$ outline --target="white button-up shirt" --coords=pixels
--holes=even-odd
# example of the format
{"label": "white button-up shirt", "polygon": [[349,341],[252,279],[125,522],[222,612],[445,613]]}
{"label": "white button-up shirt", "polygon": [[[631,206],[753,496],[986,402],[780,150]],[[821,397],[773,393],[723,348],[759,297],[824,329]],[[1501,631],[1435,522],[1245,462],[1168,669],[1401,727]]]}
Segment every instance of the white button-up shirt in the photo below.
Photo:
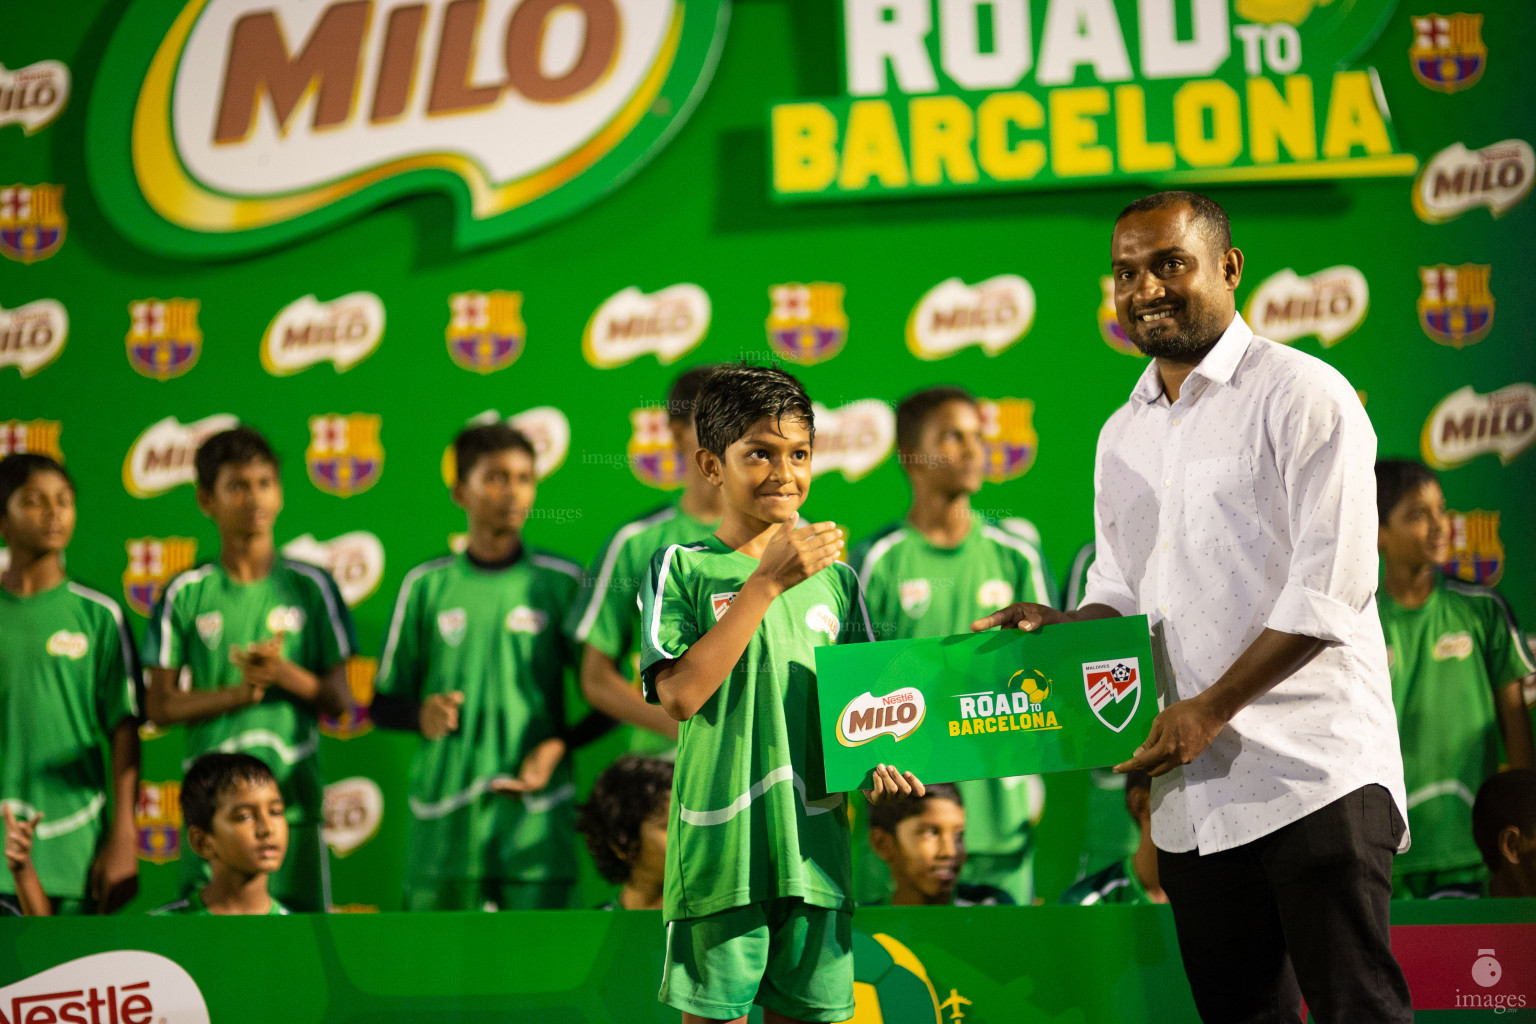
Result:
{"label": "white button-up shirt", "polygon": [[1152,837],[1157,846],[1169,852],[1218,852],[1261,837],[1369,783],[1385,786],[1406,822],[1403,772],[1384,643],[1375,602],[1377,580],[1376,437],[1357,395],[1341,374],[1317,359],[1255,335],[1239,314],[1185,381],[1178,401],[1170,404],[1153,363],[1146,368],[1126,404],[1113,414],[1100,433],[1095,464],[1095,560],[1081,604],[1103,603],[1125,614],[1148,614],[1158,654],[1162,703],[1195,696],[1213,685],[1265,628],[1319,638],[1329,643],[1313,660],[1238,712],[1196,760],[1153,781]]}

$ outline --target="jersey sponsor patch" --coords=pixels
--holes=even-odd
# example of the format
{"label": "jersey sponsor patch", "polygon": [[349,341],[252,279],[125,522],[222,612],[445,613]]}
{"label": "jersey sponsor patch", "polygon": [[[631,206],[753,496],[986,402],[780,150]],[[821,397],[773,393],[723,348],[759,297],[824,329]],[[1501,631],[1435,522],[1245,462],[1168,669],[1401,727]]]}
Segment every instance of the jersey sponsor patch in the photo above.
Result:
{"label": "jersey sponsor patch", "polygon": [[910,735],[921,725],[926,713],[925,698],[921,691],[915,689],[902,689],[877,697],[867,691],[851,700],[838,718],[838,740],[844,746],[859,746],[883,735],[890,735],[898,742]]}
{"label": "jersey sponsor patch", "polygon": [[199,636],[208,648],[213,649],[218,646],[222,637],[223,621],[221,612],[213,611],[197,615],[195,622],[196,628]]}
{"label": "jersey sponsor patch", "polygon": [[717,622],[722,618],[737,595],[738,591],[715,593],[711,595],[711,608]]}
{"label": "jersey sponsor patch", "polygon": [[85,656],[89,649],[89,641],[85,634],[66,630],[58,630],[50,636],[46,642],[46,650],[50,655],[77,660]]}
{"label": "jersey sponsor patch", "polygon": [[904,612],[914,618],[920,618],[927,610],[931,601],[931,583],[926,577],[899,581],[898,588],[899,601]]}
{"label": "jersey sponsor patch", "polygon": [[1134,715],[1139,702],[1141,687],[1138,658],[1131,658],[1082,663],[1085,692],[1091,709],[1103,724],[1117,732],[1122,731]]}
{"label": "jersey sponsor patch", "polygon": [[298,634],[303,630],[307,617],[305,612],[301,607],[280,605],[270,609],[266,619],[266,623],[269,633]]}
{"label": "jersey sponsor patch", "polygon": [[541,633],[544,629],[548,620],[548,613],[542,610],[520,605],[512,609],[505,618],[505,627],[509,632],[533,635]]}
{"label": "jersey sponsor patch", "polygon": [[457,647],[463,640],[467,624],[467,617],[464,608],[456,608],[441,611],[437,617],[437,625],[441,638],[450,646]]}
{"label": "jersey sponsor patch", "polygon": [[1432,656],[1436,661],[1459,660],[1465,660],[1473,653],[1473,641],[1468,631],[1457,631],[1441,635],[1437,640],[1432,651]]}
{"label": "jersey sponsor patch", "polygon": [[841,628],[841,622],[827,604],[816,604],[808,610],[805,617],[806,625],[813,630],[826,634],[831,641],[835,643]]}
{"label": "jersey sponsor patch", "polygon": [[1001,607],[1010,603],[1013,599],[1014,593],[1012,585],[1002,579],[990,579],[982,583],[978,588],[977,597],[978,604],[989,607]]}
{"label": "jersey sponsor patch", "polygon": [[384,803],[381,789],[372,778],[355,776],[327,784],[324,789],[322,838],[338,857],[344,857],[362,847],[377,834],[382,822]]}

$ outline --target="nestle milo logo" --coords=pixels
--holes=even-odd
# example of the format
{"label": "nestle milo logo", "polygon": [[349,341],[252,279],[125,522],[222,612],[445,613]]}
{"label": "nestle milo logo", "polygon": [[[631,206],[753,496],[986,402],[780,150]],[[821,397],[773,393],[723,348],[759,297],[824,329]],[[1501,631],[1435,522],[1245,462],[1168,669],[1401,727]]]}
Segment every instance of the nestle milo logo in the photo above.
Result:
{"label": "nestle milo logo", "polygon": [[878,697],[867,691],[854,698],[844,709],[838,720],[838,740],[844,746],[859,746],[883,735],[890,735],[898,742],[913,733],[922,723],[926,710],[923,694],[915,688],[906,688]]}
{"label": "nestle milo logo", "polygon": [[158,954],[137,950],[118,950],[91,955],[65,962],[0,989],[0,1024],[45,1024],[56,1021],[83,1024],[208,1024],[210,1016],[197,984],[179,964]]}

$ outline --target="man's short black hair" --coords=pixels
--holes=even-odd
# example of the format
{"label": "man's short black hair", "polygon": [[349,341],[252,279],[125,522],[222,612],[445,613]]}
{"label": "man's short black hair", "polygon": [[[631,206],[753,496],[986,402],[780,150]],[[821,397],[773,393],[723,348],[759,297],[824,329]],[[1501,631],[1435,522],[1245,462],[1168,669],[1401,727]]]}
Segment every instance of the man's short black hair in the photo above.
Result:
{"label": "man's short black hair", "polygon": [[9,454],[0,460],[0,516],[4,515],[10,499],[20,489],[36,474],[42,472],[53,472],[61,475],[73,492],[75,488],[74,481],[62,464],[47,455],[27,452]]}
{"label": "man's short black hair", "polygon": [[705,380],[697,397],[695,412],[695,427],[700,445],[722,459],[727,448],[746,434],[753,424],[766,417],[779,421],[786,417],[803,420],[814,442],[814,415],[810,399],[800,382],[790,374],[777,368],[740,363],[722,365]]}
{"label": "man's short black hair", "polygon": [[456,436],[453,443],[455,460],[456,480],[463,481],[481,457],[512,449],[520,450],[526,453],[530,459],[536,461],[536,452],[533,442],[523,433],[504,421],[467,426]]}
{"label": "man's short black hair", "polygon": [[869,806],[869,825],[871,829],[878,828],[894,835],[900,822],[921,813],[929,800],[942,799],[952,801],[963,808],[964,802],[957,787],[949,783],[927,784],[925,796],[888,796],[879,803]]}
{"label": "man's short black hair", "polygon": [[1428,484],[1439,482],[1434,473],[1421,463],[1413,460],[1392,459],[1378,461],[1375,465],[1376,491],[1379,524],[1386,525],[1393,511],[1400,502]]}
{"label": "man's short black hair", "polygon": [[198,448],[194,461],[198,489],[208,493],[214,489],[221,469],[228,465],[243,466],[256,461],[267,461],[275,471],[280,470],[280,461],[264,436],[253,428],[243,424],[208,437]]}
{"label": "man's short black hair", "polygon": [[721,364],[704,364],[690,368],[683,373],[672,383],[667,396],[667,406],[669,421],[691,423],[694,415],[698,394],[705,381],[719,368]]}
{"label": "man's short black hair", "polygon": [[1491,872],[1499,867],[1498,834],[1513,825],[1526,837],[1536,835],[1536,770],[1516,768],[1496,773],[1484,782],[1477,793],[1472,810],[1472,837]]}
{"label": "man's short black hair", "polygon": [[957,386],[946,385],[929,388],[912,394],[903,399],[896,409],[896,437],[898,449],[904,451],[913,451],[918,447],[923,427],[929,415],[944,404],[954,401],[963,401],[975,407],[978,401],[969,391]]}
{"label": "man's short black hair", "polygon": [[1116,225],[1129,215],[1153,211],[1174,205],[1184,204],[1189,206],[1196,220],[1217,252],[1222,254],[1233,247],[1229,217],[1222,206],[1205,195],[1193,191],[1170,190],[1149,195],[1130,204],[1122,210],[1116,219]]}
{"label": "man's short black hair", "polygon": [[238,753],[212,752],[199,756],[187,770],[180,791],[180,804],[185,825],[211,831],[220,796],[239,784],[277,784],[274,774],[264,762],[248,754]]}
{"label": "man's short black hair", "polygon": [[674,770],[672,762],[659,758],[628,754],[620,757],[596,778],[588,802],[579,807],[576,825],[601,875],[611,883],[621,885],[627,882],[641,845],[641,826],[665,803],[671,792]]}

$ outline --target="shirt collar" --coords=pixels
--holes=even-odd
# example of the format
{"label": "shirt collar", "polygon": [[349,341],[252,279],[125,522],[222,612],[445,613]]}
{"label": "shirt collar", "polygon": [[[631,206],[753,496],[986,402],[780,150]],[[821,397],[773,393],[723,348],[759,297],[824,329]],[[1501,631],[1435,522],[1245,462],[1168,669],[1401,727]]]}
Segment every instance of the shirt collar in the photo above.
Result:
{"label": "shirt collar", "polygon": [[[1192,371],[1192,375],[1197,374],[1214,383],[1228,384],[1255,336],[1239,312],[1234,312],[1233,318],[1215,345]],[[1132,396],[1150,404],[1162,397],[1164,392],[1155,359],[1146,368],[1133,389]]]}

